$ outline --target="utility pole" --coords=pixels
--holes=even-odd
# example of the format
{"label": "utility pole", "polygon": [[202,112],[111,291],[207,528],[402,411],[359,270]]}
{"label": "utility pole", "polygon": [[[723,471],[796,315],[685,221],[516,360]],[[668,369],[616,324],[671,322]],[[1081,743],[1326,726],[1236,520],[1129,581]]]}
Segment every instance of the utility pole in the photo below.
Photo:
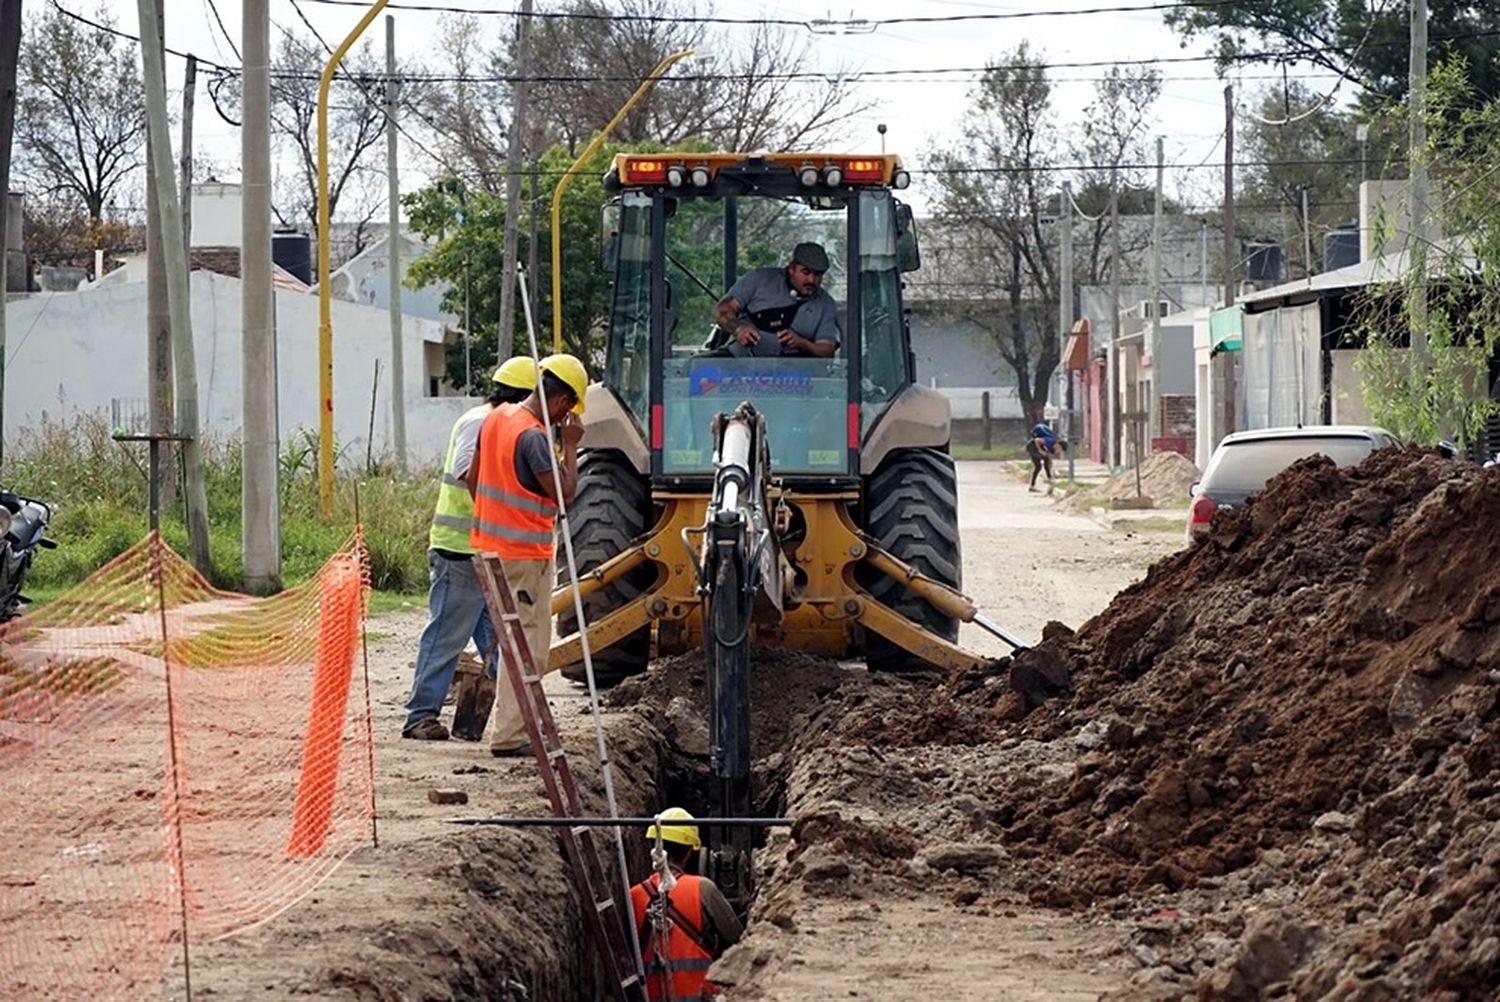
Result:
{"label": "utility pole", "polygon": [[9,250],[3,235],[8,226],[10,164],[17,90],[16,81],[21,30],[21,0],[0,0],[0,466],[4,459],[4,436],[3,429],[6,339],[6,314],[8,310],[8,289],[7,262]]}
{"label": "utility pole", "polygon": [[[1063,180],[1059,216],[1059,297],[1058,322],[1059,344],[1066,345],[1074,323],[1073,256],[1073,204],[1070,181]],[[1065,370],[1067,382],[1064,402],[1067,416],[1064,431],[1068,444],[1068,474],[1070,482],[1075,479],[1076,430],[1075,421],[1074,377],[1071,371]]]}
{"label": "utility pole", "polygon": [[1428,171],[1426,157],[1427,25],[1427,0],[1412,0],[1410,30],[1409,129],[1410,184],[1408,214],[1409,218],[1410,306],[1409,314],[1411,390],[1412,401],[1420,410],[1428,368],[1427,312],[1427,231]]}
{"label": "utility pole", "polygon": [[1164,434],[1161,410],[1161,385],[1162,368],[1160,352],[1161,346],[1161,298],[1163,189],[1164,185],[1164,139],[1159,136],[1156,141],[1156,176],[1153,217],[1151,271],[1151,320],[1150,337],[1151,373],[1150,413],[1147,424],[1147,442],[1143,451],[1149,454],[1153,449],[1153,439]]}
{"label": "utility pole", "polygon": [[[1235,210],[1233,172],[1234,162],[1234,101],[1232,85],[1227,85],[1224,90],[1225,108],[1224,214],[1224,259],[1223,263],[1224,309],[1233,306],[1235,299],[1235,277],[1237,268],[1238,250],[1235,232]],[[1225,433],[1234,431],[1236,423],[1238,391],[1234,361],[1226,358],[1223,400],[1224,413],[1222,422]]]}
{"label": "utility pole", "polygon": [[[186,472],[188,530],[192,562],[200,572],[212,580],[213,572],[211,558],[206,493],[198,425],[197,388],[186,251],[182,237],[182,223],[175,182],[167,118],[164,52],[159,37],[143,30],[141,45],[153,171],[151,181],[158,194],[173,352],[177,384],[178,431],[183,437],[183,453]],[[141,25],[159,24],[156,0],[137,0]]]}
{"label": "utility pole", "polygon": [[1106,350],[1107,372],[1106,386],[1108,398],[1106,411],[1108,444],[1107,453],[1108,464],[1112,470],[1119,466],[1119,415],[1117,357],[1117,343],[1121,321],[1119,261],[1120,253],[1118,195],[1118,166],[1111,168],[1111,183],[1109,213],[1110,223],[1110,270],[1112,321]]}
{"label": "utility pole", "polygon": [[1235,277],[1238,254],[1235,236],[1235,214],[1233,172],[1234,138],[1234,109],[1233,86],[1229,85],[1224,88],[1225,108],[1224,210],[1224,259],[1223,266],[1224,304],[1226,308],[1233,305],[1235,300]]}
{"label": "utility pole", "polygon": [[1313,273],[1313,267],[1311,233],[1311,224],[1309,212],[1309,204],[1307,188],[1303,186],[1300,192],[1301,211],[1303,226],[1304,264],[1305,277],[1310,280]]}
{"label": "utility pole", "polygon": [[389,287],[388,292],[392,359],[391,370],[392,429],[398,467],[404,471],[407,461],[402,306],[401,268],[403,241],[400,235],[399,204],[399,180],[397,166],[397,98],[399,86],[395,70],[395,23],[393,15],[386,15],[386,134],[388,189],[388,259]]}
{"label": "utility pole", "polygon": [[279,434],[271,218],[272,181],[269,109],[270,99],[269,74],[270,40],[269,0],[244,0],[242,7],[243,77],[241,278],[242,282],[242,479],[244,586],[251,593],[268,593],[281,587],[281,551],[279,505]]}
{"label": "utility pole", "polygon": [[498,361],[512,354],[514,339],[516,272],[519,249],[519,217],[521,198],[521,176],[523,156],[523,141],[526,131],[529,91],[528,75],[530,63],[529,36],[533,0],[522,0],[516,27],[517,79],[513,86],[513,105],[507,143],[506,205],[503,232],[503,254],[499,327],[497,342]]}
{"label": "utility pole", "polygon": [[[175,434],[172,345],[158,192],[153,180],[157,172],[150,135],[151,125],[147,122],[146,246],[146,309],[147,361],[149,394],[148,407],[152,433],[161,438],[161,459],[158,467],[160,507],[172,507],[177,501],[177,443],[168,437]],[[159,45],[164,43],[164,25],[158,9],[153,35]],[[143,27],[142,36],[149,30]]]}
{"label": "utility pole", "polygon": [[184,73],[182,135],[180,169],[180,199],[183,227],[184,245],[187,249],[190,271],[191,267],[192,231],[191,224],[193,153],[192,146],[194,105],[197,63],[195,55],[187,55]]}

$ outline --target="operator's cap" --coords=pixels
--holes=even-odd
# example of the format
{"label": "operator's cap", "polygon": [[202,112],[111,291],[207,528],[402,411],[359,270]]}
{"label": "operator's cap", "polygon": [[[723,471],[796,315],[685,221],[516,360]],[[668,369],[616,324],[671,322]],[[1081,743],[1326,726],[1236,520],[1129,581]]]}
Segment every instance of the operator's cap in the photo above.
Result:
{"label": "operator's cap", "polygon": [[525,390],[533,390],[536,386],[536,364],[529,356],[514,356],[499,366],[492,377],[492,382],[511,388]]}
{"label": "operator's cap", "polygon": [[[659,816],[660,822],[660,837],[662,841],[685,845],[695,850],[700,849],[702,845],[697,826],[691,823],[695,820],[688,810],[678,807],[664,809]],[[646,831],[648,840],[654,842],[658,835],[657,824],[652,824]]]}
{"label": "operator's cap", "polygon": [[792,261],[820,274],[828,272],[829,267],[829,259],[823,247],[819,244],[811,242],[804,242],[795,246],[792,256]]}

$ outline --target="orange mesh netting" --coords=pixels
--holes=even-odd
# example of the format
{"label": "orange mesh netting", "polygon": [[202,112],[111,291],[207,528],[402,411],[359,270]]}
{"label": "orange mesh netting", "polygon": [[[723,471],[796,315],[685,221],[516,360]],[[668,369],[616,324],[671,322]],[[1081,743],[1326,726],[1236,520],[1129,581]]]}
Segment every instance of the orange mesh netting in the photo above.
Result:
{"label": "orange mesh netting", "polygon": [[182,945],[224,937],[278,914],[317,885],[353,850],[372,840],[373,750],[367,689],[357,671],[369,575],[359,534],[306,585],[265,599],[215,590],[177,554],[150,536],[43,609],[0,628],[0,930],[0,999],[140,997],[153,992]]}

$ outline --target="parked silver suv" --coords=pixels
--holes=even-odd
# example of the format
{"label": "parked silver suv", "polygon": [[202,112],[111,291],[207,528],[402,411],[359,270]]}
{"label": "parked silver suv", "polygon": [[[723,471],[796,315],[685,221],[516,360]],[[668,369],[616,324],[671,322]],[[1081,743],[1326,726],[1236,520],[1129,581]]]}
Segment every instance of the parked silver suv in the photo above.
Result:
{"label": "parked silver suv", "polygon": [[1190,541],[1205,533],[1215,511],[1243,503],[1248,497],[1262,489],[1269,480],[1298,460],[1317,454],[1326,455],[1341,466],[1356,465],[1376,449],[1399,446],[1399,441],[1390,432],[1377,427],[1320,425],[1313,426],[1274,428],[1234,433],[1225,437],[1211,456],[1201,481],[1192,488],[1194,498],[1189,511],[1187,534]]}

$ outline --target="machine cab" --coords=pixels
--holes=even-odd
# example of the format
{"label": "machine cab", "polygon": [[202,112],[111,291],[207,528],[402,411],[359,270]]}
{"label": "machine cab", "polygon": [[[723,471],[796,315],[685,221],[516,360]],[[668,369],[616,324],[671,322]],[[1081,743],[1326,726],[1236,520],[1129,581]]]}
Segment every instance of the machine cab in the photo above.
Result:
{"label": "machine cab", "polygon": [[[893,194],[910,182],[895,156],[665,154],[618,156],[604,183],[618,194],[607,259],[613,272],[605,380],[650,448],[651,480],[658,485],[699,484],[713,473],[711,421],[747,400],[766,416],[772,465],[778,476],[806,487],[846,486],[860,474],[860,446],[913,376],[901,291],[901,273],[918,267],[916,240],[910,212]],[[759,279],[773,282],[800,243],[818,243],[830,259],[821,287],[837,311],[838,345],[831,358],[785,355],[776,347],[752,353],[714,327],[714,308],[736,282],[756,267],[772,270]],[[795,312],[788,326],[799,329]]]}

